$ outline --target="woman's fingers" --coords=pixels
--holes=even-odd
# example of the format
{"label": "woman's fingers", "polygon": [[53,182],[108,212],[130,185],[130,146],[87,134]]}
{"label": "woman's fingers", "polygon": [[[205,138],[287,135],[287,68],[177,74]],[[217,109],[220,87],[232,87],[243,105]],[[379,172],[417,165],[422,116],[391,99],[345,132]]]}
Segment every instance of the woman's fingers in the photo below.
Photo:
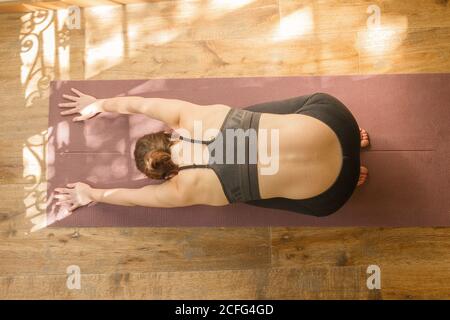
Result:
{"label": "woman's fingers", "polygon": [[72,95],[63,94],[63,97],[66,99],[73,101],[75,101],[75,102],[79,100],[79,97],[71,96]]}
{"label": "woman's fingers", "polygon": [[69,102],[67,103],[59,103],[58,106],[61,107],[75,107],[79,104],[76,102]]}
{"label": "woman's fingers", "polygon": [[55,203],[58,205],[71,205],[68,211],[72,211],[79,207],[80,205],[76,199],[77,199],[75,188],[78,182],[74,182],[76,183],[68,183],[65,185],[69,188],[55,188],[55,191],[60,193],[55,195],[55,199],[59,199],[60,200]]}
{"label": "woman's fingers", "polygon": [[68,193],[74,189],[62,188],[55,188],[56,193],[57,192],[64,193]]}
{"label": "woman's fingers", "polygon": [[69,211],[72,211],[76,209],[77,207],[78,209],[78,204],[73,204],[69,209]]}
{"label": "woman's fingers", "polygon": [[56,205],[70,205],[72,202],[70,199],[68,200],[61,200],[57,202],[56,201]]}
{"label": "woman's fingers", "polygon": [[78,116],[80,117],[75,117],[71,120],[76,121],[82,121],[88,119],[82,116]]}
{"label": "woman's fingers", "polygon": [[55,191],[60,193],[53,196],[58,200],[55,205],[66,206],[70,206],[67,211],[71,212],[80,206],[77,202],[76,199],[73,188],[75,187],[77,183],[67,183],[66,186],[70,188],[55,188]]}
{"label": "woman's fingers", "polygon": [[68,194],[56,194],[54,197],[57,199],[64,200],[68,200],[72,197]]}
{"label": "woman's fingers", "polygon": [[74,88],[71,88],[72,91],[77,94],[81,97],[81,96],[86,95],[84,94],[78,90]]}
{"label": "woman's fingers", "polygon": [[67,115],[74,114],[79,112],[77,108],[74,108],[72,109],[60,112],[61,115]]}

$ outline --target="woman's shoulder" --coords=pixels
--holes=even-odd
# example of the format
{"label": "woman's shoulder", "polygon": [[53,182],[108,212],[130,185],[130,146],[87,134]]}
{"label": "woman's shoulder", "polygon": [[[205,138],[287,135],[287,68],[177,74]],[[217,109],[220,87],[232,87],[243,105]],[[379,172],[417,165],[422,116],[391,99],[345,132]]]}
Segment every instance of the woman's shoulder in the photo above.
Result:
{"label": "woman's shoulder", "polygon": [[172,178],[180,192],[190,199],[193,203],[198,204],[216,205],[219,206],[227,204],[228,202],[224,194],[220,183],[218,183],[217,178],[213,170],[206,168],[197,168],[195,169],[183,170],[178,173],[178,175]]}
{"label": "woman's shoulder", "polygon": [[190,112],[185,114],[182,118],[180,122],[180,127],[187,130],[193,135],[195,127],[201,127],[202,130],[213,129],[219,129],[232,107],[222,104],[213,104],[215,105],[202,106]]}

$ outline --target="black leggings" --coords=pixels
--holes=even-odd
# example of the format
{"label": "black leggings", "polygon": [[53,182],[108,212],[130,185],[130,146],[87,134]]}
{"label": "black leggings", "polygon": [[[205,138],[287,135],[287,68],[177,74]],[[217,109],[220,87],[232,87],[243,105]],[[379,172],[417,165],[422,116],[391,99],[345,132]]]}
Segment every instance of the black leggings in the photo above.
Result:
{"label": "black leggings", "polygon": [[313,117],[327,124],[336,134],[341,144],[343,157],[343,164],[339,175],[335,183],[328,189],[322,193],[311,198],[296,200],[279,197],[273,198],[247,201],[247,204],[261,207],[285,210],[308,215],[319,216],[326,216],[335,212],[349,199],[357,185],[360,171],[360,140],[359,127],[354,117],[344,104],[334,97],[328,94],[319,92],[314,94],[258,104],[247,107],[246,110],[263,113],[284,114],[292,114],[296,113]]}

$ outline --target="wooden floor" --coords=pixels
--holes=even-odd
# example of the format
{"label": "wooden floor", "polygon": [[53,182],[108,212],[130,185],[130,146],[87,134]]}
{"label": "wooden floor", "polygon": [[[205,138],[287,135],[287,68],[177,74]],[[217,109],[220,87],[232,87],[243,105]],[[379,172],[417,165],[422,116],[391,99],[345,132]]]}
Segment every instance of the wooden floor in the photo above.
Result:
{"label": "wooden floor", "polygon": [[[0,139],[0,298],[14,299],[31,298],[164,299],[168,298],[319,299],[414,299],[450,297],[450,228],[103,228],[59,229],[45,228],[45,158],[43,154],[48,117],[48,82],[53,79],[118,79],[212,77],[450,72],[450,4],[444,0],[377,1],[353,0],[260,0],[220,1],[188,0],[85,8],[81,10],[81,29],[69,30],[63,24],[64,14],[62,10],[43,13],[0,13],[0,96],[1,116]],[[381,268],[381,290],[368,290],[366,268],[374,264]],[[81,290],[68,290],[66,268],[77,264],[81,269]],[[370,4],[376,4],[381,11],[381,23],[377,25],[374,13],[367,13]]]}

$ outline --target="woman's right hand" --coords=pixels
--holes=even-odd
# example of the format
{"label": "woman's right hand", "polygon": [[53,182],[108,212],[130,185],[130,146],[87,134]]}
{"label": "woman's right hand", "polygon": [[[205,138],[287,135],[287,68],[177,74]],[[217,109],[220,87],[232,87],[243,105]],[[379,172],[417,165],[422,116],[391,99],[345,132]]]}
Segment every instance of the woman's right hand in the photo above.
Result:
{"label": "woman's right hand", "polygon": [[55,198],[60,200],[55,205],[67,205],[71,213],[74,210],[79,207],[87,205],[94,201],[92,194],[93,189],[88,184],[81,182],[77,182],[75,183],[71,183],[67,184],[67,188],[55,188],[55,192],[58,192],[58,194],[55,194]]}
{"label": "woman's right hand", "polygon": [[101,100],[99,100],[92,96],[87,95],[74,88],[70,89],[79,96],[74,96],[63,94],[64,98],[72,101],[73,102],[61,103],[60,102],[59,107],[64,108],[71,108],[71,109],[63,111],[59,114],[63,115],[68,115],[78,113],[82,115],[73,118],[73,121],[80,121],[87,120],[93,117],[98,113],[103,112]]}

